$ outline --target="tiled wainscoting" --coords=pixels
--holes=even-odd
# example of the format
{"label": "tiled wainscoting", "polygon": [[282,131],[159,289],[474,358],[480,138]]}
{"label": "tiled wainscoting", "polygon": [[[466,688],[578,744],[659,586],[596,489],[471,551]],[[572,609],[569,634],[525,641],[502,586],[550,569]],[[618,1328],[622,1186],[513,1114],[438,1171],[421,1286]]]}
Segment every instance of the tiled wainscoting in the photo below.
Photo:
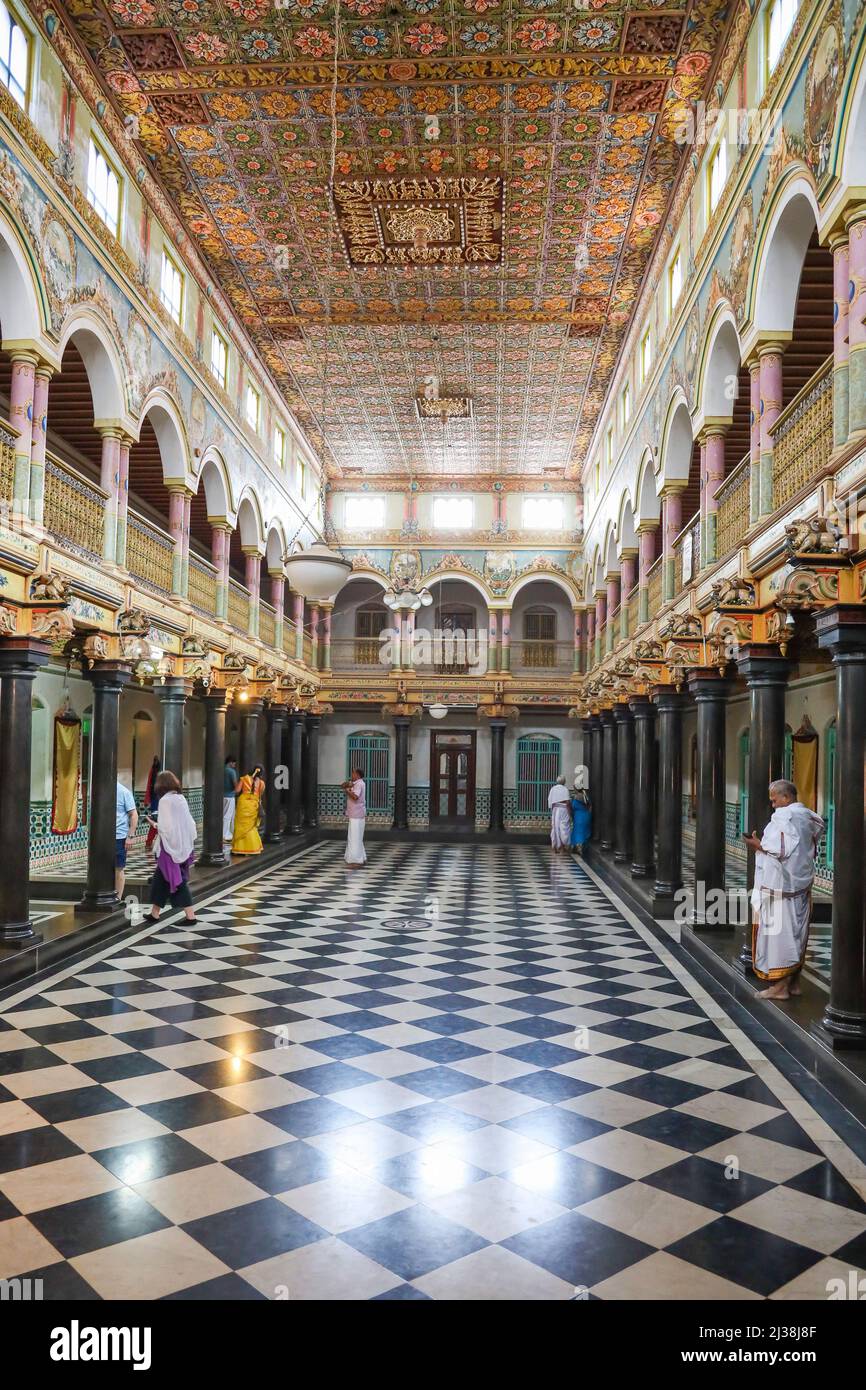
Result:
{"label": "tiled wainscoting", "polygon": [[[30,803],[30,854],[31,872],[43,875],[53,868],[64,868],[86,857],[88,837],[87,826],[81,822],[82,805],[79,800],[79,824],[74,832],[64,835],[53,834],[51,829],[52,807],[49,801],[35,801]],[[184,788],[196,825],[201,828],[203,816],[203,787]],[[147,826],[143,816],[144,807],[143,796],[137,792],[136,801],[140,815],[139,825],[135,840],[136,846],[146,838]]]}
{"label": "tiled wainscoting", "polygon": [[[726,857],[734,878],[745,877],[746,855],[740,832],[740,809],[737,802],[725,802],[725,825]],[[825,841],[819,845],[815,879],[815,889],[831,892],[833,884],[833,868],[826,862]],[[684,852],[693,856],[695,833],[695,823],[690,796],[683,796],[683,830]]]}
{"label": "tiled wainscoting", "polygon": [[[504,795],[504,817],[506,829],[514,833],[536,833],[549,829],[549,815],[530,817],[517,814],[517,794],[515,789],[506,789]],[[339,785],[319,785],[319,821],[324,826],[341,824],[345,819],[345,794]],[[428,786],[416,786],[408,788],[408,817],[410,829],[425,829],[430,823]],[[490,790],[486,787],[475,787],[475,830],[479,832],[488,830],[490,814]],[[394,789],[391,785],[388,790],[387,810],[368,811],[367,824],[372,828],[390,828],[393,822]]]}

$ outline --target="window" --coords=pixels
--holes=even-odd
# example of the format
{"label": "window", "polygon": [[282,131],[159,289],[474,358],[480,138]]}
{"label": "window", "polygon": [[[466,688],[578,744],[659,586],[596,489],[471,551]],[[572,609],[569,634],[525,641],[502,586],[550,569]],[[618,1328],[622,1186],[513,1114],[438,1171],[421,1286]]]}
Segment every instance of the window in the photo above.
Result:
{"label": "window", "polygon": [[179,267],[172,257],[164,249],[162,258],[161,291],[160,296],[162,304],[176,323],[180,324],[182,320],[184,288],[184,277]]}
{"label": "window", "polygon": [[0,79],[21,107],[26,108],[29,82],[29,67],[30,45],[28,36],[4,3],[0,0]]}
{"label": "window", "polygon": [[391,614],[381,604],[358,609],[355,616],[355,664],[365,666],[379,666],[382,649],[381,633],[390,627]]}
{"label": "window", "polygon": [[433,502],[433,528],[447,530],[464,530],[471,529],[473,524],[473,502],[471,497],[450,496],[435,498]]}
{"label": "window", "polygon": [[723,139],[716,146],[710,156],[707,171],[707,201],[708,215],[712,213],[718,205],[725,185],[727,174],[727,149]]}
{"label": "window", "polygon": [[613,429],[612,426],[608,428],[605,439],[605,463],[607,470],[612,467],[614,454],[613,447]]}
{"label": "window", "polygon": [[211,372],[221,388],[226,389],[228,376],[228,342],[217,329],[213,327],[211,339]]}
{"label": "window", "polygon": [[563,530],[564,524],[564,509],[562,499],[558,497],[525,497],[522,506],[522,524],[525,529],[547,531]]}
{"label": "window", "polygon": [[246,390],[245,405],[245,416],[247,424],[255,431],[259,431],[261,402],[260,394],[253,384],[248,381]]}
{"label": "window", "polygon": [[389,781],[390,739],[388,734],[373,732],[361,732],[348,735],[347,742],[347,761],[346,774],[348,780],[354,767],[360,768],[366,788],[366,807],[368,812],[387,812],[389,808]]}
{"label": "window", "polygon": [[300,497],[305,498],[307,494],[308,478],[306,461],[298,454],[297,463],[297,486]]}
{"label": "window", "polygon": [[286,448],[286,437],[284,429],[277,424],[274,429],[273,444],[273,460],[276,467],[281,471],[285,468]]}
{"label": "window", "polygon": [[679,299],[682,288],[682,265],[680,249],[677,249],[672,258],[668,271],[668,313],[672,313]]}
{"label": "window", "polygon": [[86,192],[88,201],[115,236],[119,235],[120,223],[120,194],[121,184],[118,175],[98,145],[91,139],[89,147],[87,182]]}
{"label": "window", "polygon": [[528,609],[523,618],[523,639],[522,663],[525,668],[550,670],[556,667],[556,611],[544,608]]}
{"label": "window", "polygon": [[516,779],[516,817],[526,819],[548,815],[548,793],[561,772],[561,743],[559,739],[540,734],[523,736],[518,739]]}
{"label": "window", "polygon": [[344,523],[347,529],[366,531],[384,528],[385,517],[385,500],[383,496],[346,496],[344,507]]}
{"label": "window", "polygon": [[631,414],[631,400],[630,387],[627,383],[621,395],[621,422],[623,430],[627,427]]}
{"label": "window", "polygon": [[767,10],[765,51],[766,55],[766,78],[770,75],[777,65],[786,41],[791,31],[798,10],[798,0],[772,0]]}
{"label": "window", "polygon": [[640,379],[642,385],[648,378],[652,364],[652,353],[651,332],[649,327],[645,332],[641,340],[640,349]]}

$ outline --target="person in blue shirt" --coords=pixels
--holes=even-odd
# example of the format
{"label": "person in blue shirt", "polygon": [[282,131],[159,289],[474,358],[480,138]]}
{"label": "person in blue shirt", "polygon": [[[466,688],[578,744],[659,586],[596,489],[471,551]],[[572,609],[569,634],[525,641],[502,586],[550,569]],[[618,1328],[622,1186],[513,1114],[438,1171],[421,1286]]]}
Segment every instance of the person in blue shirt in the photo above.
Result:
{"label": "person in blue shirt", "polygon": [[115,892],[118,899],[122,899],[125,883],[125,872],[128,846],[135,833],[138,822],[138,814],[132,792],[118,781],[116,792],[116,843],[115,866]]}

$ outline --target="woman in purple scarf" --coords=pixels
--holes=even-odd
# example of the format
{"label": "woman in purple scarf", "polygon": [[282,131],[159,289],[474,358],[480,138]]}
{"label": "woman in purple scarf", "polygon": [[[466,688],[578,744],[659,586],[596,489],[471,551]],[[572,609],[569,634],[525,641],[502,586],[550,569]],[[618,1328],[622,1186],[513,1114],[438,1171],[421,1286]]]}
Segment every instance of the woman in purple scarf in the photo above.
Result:
{"label": "woman in purple scarf", "polygon": [[171,771],[163,771],[157,777],[155,787],[159,799],[156,823],[157,836],[154,848],[156,863],[150,889],[152,907],[150,917],[154,921],[159,919],[160,912],[169,899],[174,909],[183,908],[187,922],[196,922],[188,880],[196,836],[196,826],[176,776]]}

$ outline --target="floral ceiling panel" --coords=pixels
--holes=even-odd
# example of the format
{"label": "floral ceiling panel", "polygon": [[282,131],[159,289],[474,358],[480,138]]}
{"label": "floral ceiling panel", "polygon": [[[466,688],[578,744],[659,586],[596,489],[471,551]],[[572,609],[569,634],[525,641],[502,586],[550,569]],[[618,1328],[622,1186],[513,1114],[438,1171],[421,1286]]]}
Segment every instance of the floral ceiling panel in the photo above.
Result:
{"label": "floral ceiling panel", "polygon": [[[570,0],[343,0],[337,11],[333,0],[69,0],[63,11],[121,115],[135,117],[139,143],[296,415],[334,472],[548,475],[577,474],[608,387],[626,327],[684,155],[673,137],[686,103],[705,95],[729,11],[721,0]],[[447,424],[418,415],[417,391],[432,375],[443,394],[471,397],[471,415]]]}

